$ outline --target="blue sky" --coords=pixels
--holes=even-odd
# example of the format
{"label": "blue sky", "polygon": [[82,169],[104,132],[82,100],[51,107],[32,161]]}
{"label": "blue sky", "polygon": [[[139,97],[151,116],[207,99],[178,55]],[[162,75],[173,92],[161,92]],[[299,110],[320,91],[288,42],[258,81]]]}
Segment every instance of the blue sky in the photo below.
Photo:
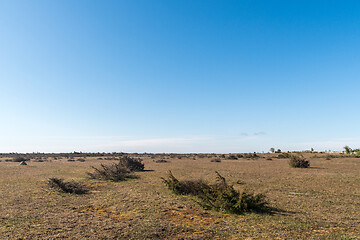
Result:
{"label": "blue sky", "polygon": [[261,152],[273,147],[285,150],[304,150],[312,147],[316,150],[341,150],[344,145],[356,148],[360,147],[359,109],[360,69],[360,1],[197,1],[192,0],[172,1],[140,0],[116,1],[15,1],[0,1],[0,152],[128,151],[135,152]]}

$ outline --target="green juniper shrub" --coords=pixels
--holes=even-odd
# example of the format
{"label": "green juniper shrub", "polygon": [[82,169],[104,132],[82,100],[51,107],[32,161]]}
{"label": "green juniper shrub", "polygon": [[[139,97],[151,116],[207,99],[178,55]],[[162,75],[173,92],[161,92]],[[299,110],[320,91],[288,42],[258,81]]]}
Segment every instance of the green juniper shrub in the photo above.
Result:
{"label": "green juniper shrub", "polygon": [[198,180],[186,180],[180,181],[176,178],[174,176],[170,170],[169,173],[168,179],[162,178],[163,182],[167,185],[168,188],[176,194],[183,195],[193,195],[195,196],[206,190],[211,187],[206,183],[206,182],[200,179]]}
{"label": "green juniper shrub", "polygon": [[128,156],[124,156],[120,158],[120,163],[130,170],[131,171],[144,171],[144,164],[142,163],[142,159],[138,158],[133,158]]}
{"label": "green juniper shrub", "polygon": [[306,168],[310,167],[310,163],[306,158],[301,155],[297,155],[292,154],[290,157],[289,163],[290,167],[297,168]]}
{"label": "green juniper shrub", "polygon": [[238,191],[234,189],[233,185],[229,185],[226,181],[227,180],[216,171],[218,181],[214,184],[209,184],[202,180],[183,180],[181,181],[175,178],[170,171],[168,179],[163,179],[163,181],[167,186],[171,190],[176,194],[185,195],[191,195],[195,196],[199,199],[198,203],[205,209],[212,209],[218,211],[229,213],[240,214],[247,212],[264,212],[268,210],[268,204],[263,194],[254,194],[246,190]]}
{"label": "green juniper shrub", "polygon": [[93,167],[94,171],[95,172],[89,173],[91,172],[86,173],[90,176],[90,178],[102,180],[108,180],[116,182],[125,180],[128,178],[135,178],[135,177],[132,173],[132,172],[123,162],[119,161],[118,163],[113,163],[109,165],[107,165],[101,164],[99,168]]}
{"label": "green juniper shrub", "polygon": [[89,192],[89,191],[88,187],[84,184],[79,182],[73,181],[69,181],[67,182],[60,178],[50,178],[47,183],[50,188],[60,192],[68,193],[81,194],[85,194]]}
{"label": "green juniper shrub", "polygon": [[216,159],[212,159],[209,161],[214,162],[221,162],[221,159],[219,158],[214,158]]}

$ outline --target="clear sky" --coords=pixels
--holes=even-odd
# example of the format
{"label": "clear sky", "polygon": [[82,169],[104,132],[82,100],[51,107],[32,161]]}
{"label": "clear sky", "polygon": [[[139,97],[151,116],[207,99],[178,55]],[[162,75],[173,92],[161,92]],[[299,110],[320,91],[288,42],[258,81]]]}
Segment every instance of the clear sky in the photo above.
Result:
{"label": "clear sky", "polygon": [[304,150],[312,147],[316,150],[341,150],[344,145],[360,148],[360,1],[278,1],[142,0],[94,1],[87,0],[35,1],[0,0],[0,152],[43,152],[96,151],[157,152],[240,152],[267,151],[272,147],[284,150]]}

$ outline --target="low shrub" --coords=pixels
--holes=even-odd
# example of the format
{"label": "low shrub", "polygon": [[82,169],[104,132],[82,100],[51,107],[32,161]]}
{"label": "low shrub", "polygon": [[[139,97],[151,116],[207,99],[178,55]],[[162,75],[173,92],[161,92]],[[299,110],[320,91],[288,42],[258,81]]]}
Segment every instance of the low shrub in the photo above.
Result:
{"label": "low shrub", "polygon": [[135,176],[131,173],[132,171],[126,166],[125,166],[123,162],[119,161],[118,163],[115,163],[108,165],[101,164],[99,168],[93,167],[92,167],[95,171],[91,173],[90,172],[86,173],[90,176],[90,178],[102,180],[108,180],[117,182],[118,181],[123,181],[127,179],[128,178],[134,178]]}
{"label": "low shrub", "polygon": [[61,192],[79,194],[85,194],[89,192],[89,191],[88,187],[84,184],[79,182],[72,181],[69,181],[67,182],[62,179],[58,178],[50,178],[47,183],[49,187],[57,191]]}
{"label": "low shrub", "polygon": [[221,162],[221,159],[219,158],[214,158],[216,159],[212,159],[209,161],[214,162]]}
{"label": "low shrub", "polygon": [[142,159],[138,158],[133,158],[128,156],[124,156],[119,159],[120,163],[131,171],[144,171],[144,164],[142,163]]}
{"label": "low shrub", "polygon": [[176,178],[174,176],[170,170],[169,173],[168,179],[162,178],[163,182],[167,185],[168,188],[176,194],[183,195],[198,195],[200,194],[209,188],[208,184],[204,181],[200,179],[198,180],[186,180],[180,181]]}
{"label": "low shrub", "polygon": [[159,159],[161,160],[154,160],[155,163],[167,163],[170,162],[164,159]]}
{"label": "low shrub", "polygon": [[84,158],[80,158],[75,161],[84,162],[86,161]]}
{"label": "low shrub", "polygon": [[26,158],[21,156],[19,156],[14,158],[10,161],[15,162],[21,162],[28,161],[30,160]]}
{"label": "low shrub", "polygon": [[37,162],[44,162],[46,161],[40,158],[39,158],[32,161]]}
{"label": "low shrub", "polygon": [[283,158],[283,159],[286,158],[290,158],[291,156],[291,154],[287,153],[282,153],[280,154],[276,157],[280,159]]}
{"label": "low shrub", "polygon": [[239,158],[235,155],[230,155],[229,154],[228,159],[232,160],[236,160]]}
{"label": "low shrub", "polygon": [[243,190],[241,192],[234,189],[233,185],[229,185],[226,181],[227,180],[216,171],[218,182],[214,184],[209,184],[202,180],[186,180],[181,181],[175,178],[170,171],[168,179],[163,179],[163,181],[167,186],[171,190],[176,194],[196,196],[199,200],[199,204],[206,209],[211,209],[228,213],[241,214],[248,212],[263,212],[268,210],[268,204],[263,194],[254,194],[251,192]]}
{"label": "low shrub", "polygon": [[306,168],[310,167],[310,164],[308,160],[306,160],[306,158],[301,155],[297,155],[291,154],[293,155],[290,155],[289,165],[294,168]]}
{"label": "low shrub", "polygon": [[255,153],[247,153],[243,154],[244,159],[245,158],[254,159],[260,158],[258,157],[260,156]]}

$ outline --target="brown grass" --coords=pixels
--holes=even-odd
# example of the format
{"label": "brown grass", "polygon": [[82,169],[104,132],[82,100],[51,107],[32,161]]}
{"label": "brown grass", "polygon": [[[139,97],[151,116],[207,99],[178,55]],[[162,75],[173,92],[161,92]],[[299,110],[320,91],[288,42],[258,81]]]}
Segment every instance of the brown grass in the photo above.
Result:
{"label": "brown grass", "polygon": [[[28,162],[29,166],[21,166],[17,163],[0,161],[0,239],[115,239],[274,239],[360,239],[360,158],[333,158],[329,160],[317,153],[318,158],[312,158],[310,154],[304,156],[311,161],[311,167],[307,169],[289,168],[288,159],[278,159],[276,154],[265,154],[256,159],[240,158],[235,161],[225,161],[215,164],[209,162],[215,156],[181,156],[172,158],[170,163],[158,164],[153,160],[164,159],[164,156],[144,156],[145,170],[154,170],[137,173],[140,178],[118,183],[87,179],[86,173],[93,166],[116,161],[100,160],[95,157],[88,157],[85,162],[68,162],[66,158],[48,162]],[[278,210],[271,214],[257,214],[253,213],[239,216],[203,210],[191,196],[178,196],[171,193],[161,181],[161,177],[166,177],[169,169],[181,180],[190,179],[203,179],[210,182],[216,181],[214,171],[218,171],[231,183],[242,182],[241,188],[248,187],[266,195],[270,205]],[[49,177],[55,177],[85,182],[91,187],[90,194],[82,195],[63,194],[48,190],[45,183]],[[268,156],[274,160],[268,161]]]}

